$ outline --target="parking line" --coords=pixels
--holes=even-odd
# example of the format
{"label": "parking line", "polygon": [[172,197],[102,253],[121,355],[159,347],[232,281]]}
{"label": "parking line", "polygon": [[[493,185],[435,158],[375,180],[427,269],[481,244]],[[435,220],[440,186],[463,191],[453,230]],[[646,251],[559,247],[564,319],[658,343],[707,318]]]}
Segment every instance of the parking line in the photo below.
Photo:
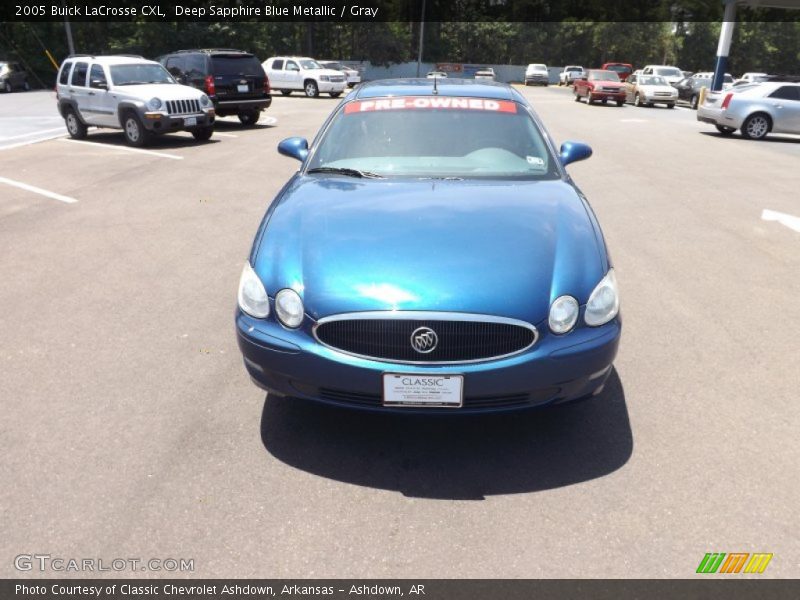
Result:
{"label": "parking line", "polygon": [[95,147],[146,154],[163,158],[166,158],[178,160],[184,160],[183,156],[135,148],[124,146],[105,144],[88,141],[61,138],[57,141],[72,143],[83,144]]}
{"label": "parking line", "polygon": [[3,177],[0,177],[0,183],[2,183],[41,195],[56,200],[67,203],[77,203],[76,199],[49,191],[41,188]]}
{"label": "parking line", "polygon": [[800,232],[800,217],[798,217],[784,213],[767,209],[762,210],[761,219],[765,221],[775,221],[797,232]]}
{"label": "parking line", "polygon": [[0,144],[11,140],[34,136],[43,135],[55,132],[65,132],[65,128],[62,125],[62,127],[43,130],[34,131],[19,135],[7,137],[0,137]]}
{"label": "parking line", "polygon": [[238,136],[234,134],[218,132],[216,130],[213,135],[216,136],[220,137],[237,138]]}

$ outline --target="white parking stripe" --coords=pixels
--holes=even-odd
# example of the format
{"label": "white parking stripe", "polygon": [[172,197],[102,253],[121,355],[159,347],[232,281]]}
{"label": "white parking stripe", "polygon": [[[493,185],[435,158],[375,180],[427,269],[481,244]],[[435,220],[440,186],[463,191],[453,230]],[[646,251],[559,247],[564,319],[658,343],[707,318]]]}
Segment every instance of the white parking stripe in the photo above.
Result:
{"label": "white parking stripe", "polygon": [[224,133],[215,131],[213,135],[217,137],[222,137],[235,138],[239,137],[237,135],[228,133]]}
{"label": "white parking stripe", "polygon": [[800,232],[800,217],[795,216],[780,212],[764,209],[761,216],[762,220],[767,221],[775,221],[797,232]]}
{"label": "white parking stripe", "polygon": [[61,138],[57,141],[88,145],[97,148],[103,148],[113,150],[117,150],[144,154],[177,160],[183,160],[183,156],[129,147],[110,144],[106,144],[88,141]]}
{"label": "white parking stripe", "polygon": [[0,177],[0,182],[12,186],[31,192],[39,194],[46,197],[67,203],[77,203],[76,199],[59,194],[17,181],[9,179],[4,177]]}
{"label": "white parking stripe", "polygon": [[65,128],[62,125],[62,127],[43,130],[32,131],[27,133],[14,136],[6,137],[0,137],[0,143],[12,140],[28,137],[43,135],[56,132],[65,132]]}

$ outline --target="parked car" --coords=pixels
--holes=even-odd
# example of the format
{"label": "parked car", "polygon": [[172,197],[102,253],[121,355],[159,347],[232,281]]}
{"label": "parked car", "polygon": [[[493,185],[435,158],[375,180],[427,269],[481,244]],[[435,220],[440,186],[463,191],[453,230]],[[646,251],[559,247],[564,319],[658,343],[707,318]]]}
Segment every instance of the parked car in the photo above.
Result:
{"label": "parked car", "polygon": [[576,102],[580,102],[581,98],[586,97],[588,104],[592,104],[598,100],[605,104],[610,100],[615,101],[619,107],[623,106],[625,99],[625,89],[624,84],[620,81],[617,72],[597,69],[589,69],[585,78],[575,80],[574,85],[574,97]]}
{"label": "parked car", "polygon": [[439,78],[447,78],[448,76],[446,72],[442,71],[431,71],[427,73],[426,78],[430,79]]}
{"label": "parked car", "polygon": [[752,83],[758,83],[769,80],[769,75],[765,73],[755,72],[749,72],[743,74],[740,78],[734,81],[733,85],[735,86]]}
{"label": "parked car", "polygon": [[669,108],[674,108],[678,98],[678,92],[674,87],[669,85],[663,77],[655,75],[630,75],[624,85],[626,101],[633,103],[636,107],[646,106],[651,107],[657,104],[664,104]]}
{"label": "parked car", "polygon": [[346,66],[341,63],[334,61],[319,61],[320,65],[325,68],[341,72],[345,75],[347,86],[352,88],[361,83],[361,74],[355,69]]}
{"label": "parked car", "polygon": [[269,79],[265,75],[257,58],[249,52],[232,49],[200,49],[196,50],[178,50],[159,57],[159,61],[179,83],[192,86],[205,92],[211,100],[218,116],[237,116],[241,123],[246,126],[254,125],[258,120],[262,111],[269,107],[272,101]]}
{"label": "parked car", "polygon": [[0,61],[0,91],[10,93],[16,90],[30,90],[30,85],[28,79],[28,73],[19,63],[15,62]]}
{"label": "parked car", "polygon": [[[698,72],[688,78],[682,80],[673,86],[677,89],[679,99],[688,102],[692,109],[696,109],[699,101],[701,90],[704,86],[708,90],[710,90],[712,81],[713,73],[705,72]],[[727,89],[733,86],[733,77],[729,74],[725,74],[723,78],[723,89]]]}
{"label": "parked car", "polygon": [[320,93],[326,93],[334,98],[339,97],[347,85],[345,75],[338,71],[325,68],[315,60],[307,57],[285,56],[269,58],[261,64],[270,79],[273,89],[280,91],[284,96],[288,96],[294,91],[303,91],[307,97],[314,98],[318,97]]}
{"label": "parked car", "polygon": [[661,76],[671,85],[675,85],[684,78],[683,72],[677,67],[665,65],[647,65],[642,70],[642,74],[647,75],[657,75]]}
{"label": "parked car", "polygon": [[122,129],[128,144],[135,146],[145,146],[153,135],[185,130],[190,132],[198,140],[207,140],[212,136],[215,114],[213,103],[205,93],[193,87],[179,84],[160,63],[133,56],[105,56],[73,55],[63,62],[57,75],[56,96],[59,113],[64,118],[69,135],[76,139],[85,139],[89,125],[104,128]]}
{"label": "parked car", "polygon": [[627,63],[613,62],[609,62],[602,65],[602,70],[610,70],[616,72],[622,82],[625,82],[630,74],[633,72],[633,66]]}
{"label": "parked car", "polygon": [[544,64],[529,64],[526,69],[524,82],[526,86],[534,84],[548,86],[549,84],[549,72],[547,66]]}
{"label": "parked car", "polygon": [[722,135],[730,135],[739,129],[742,136],[748,139],[762,140],[770,133],[779,133],[800,134],[800,83],[776,82],[764,82],[735,87],[727,91],[709,92],[697,111],[697,121],[713,124]]}
{"label": "parked car", "polygon": [[568,86],[573,84],[575,80],[585,77],[585,71],[582,66],[570,65],[564,68],[559,74],[559,86],[565,85]]}
{"label": "parked car", "polygon": [[[466,413],[540,407],[599,395],[610,374],[621,334],[617,281],[601,230],[589,204],[563,167],[592,153],[587,145],[566,141],[558,151],[525,97],[507,85],[446,79],[435,88],[399,80],[366,83],[337,107],[311,145],[300,137],[281,140],[277,151],[302,163],[266,211],[240,278],[235,326],[247,373],[273,397],[284,396],[367,410]],[[447,179],[446,185],[432,184],[430,179]]]}
{"label": "parked car", "polygon": [[474,79],[478,80],[482,80],[495,81],[495,73],[493,68],[486,67],[488,68],[483,68],[475,72]]}

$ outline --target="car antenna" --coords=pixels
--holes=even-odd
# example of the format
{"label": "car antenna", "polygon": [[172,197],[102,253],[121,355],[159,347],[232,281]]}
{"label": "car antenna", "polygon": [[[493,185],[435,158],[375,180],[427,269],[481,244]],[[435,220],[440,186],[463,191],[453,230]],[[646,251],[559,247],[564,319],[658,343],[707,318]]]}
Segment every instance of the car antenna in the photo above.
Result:
{"label": "car antenna", "polygon": [[434,75],[433,80],[434,85],[433,92],[431,92],[435,95],[438,95],[438,83],[437,85],[438,77]]}

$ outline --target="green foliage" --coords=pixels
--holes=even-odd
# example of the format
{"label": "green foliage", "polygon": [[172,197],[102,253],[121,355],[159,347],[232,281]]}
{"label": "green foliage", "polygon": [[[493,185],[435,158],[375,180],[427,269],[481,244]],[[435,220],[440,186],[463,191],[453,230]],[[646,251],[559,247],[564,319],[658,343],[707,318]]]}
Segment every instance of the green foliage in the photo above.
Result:
{"label": "green foliage", "polygon": [[[483,4],[475,0],[454,0],[447,6],[464,21],[426,22],[424,60],[430,62],[459,62],[483,64],[526,64],[539,61],[555,66],[578,64],[590,67],[609,61],[629,62],[639,67],[649,63],[670,63],[690,71],[712,70],[720,31],[721,3],[696,0],[615,0],[605,3],[606,21],[479,21]],[[320,58],[362,60],[384,65],[416,59],[419,35],[418,15],[409,21],[366,23],[332,22],[188,22],[72,23],[76,51],[86,53],[132,53],[154,58],[173,49],[201,47],[230,47],[250,50],[263,60],[274,54],[309,54]],[[787,22],[741,22],[736,25],[730,60],[730,72],[761,71],[777,73],[797,73],[800,62],[800,13],[786,13]],[[0,58],[22,59],[46,85],[53,85],[55,70],[43,51],[45,45],[60,63],[68,53],[63,23],[19,23],[0,24]],[[522,18],[531,14],[557,16],[580,7],[582,0],[568,0],[562,4],[538,0],[515,0],[512,9]],[[642,22],[629,21],[641,15]]]}

